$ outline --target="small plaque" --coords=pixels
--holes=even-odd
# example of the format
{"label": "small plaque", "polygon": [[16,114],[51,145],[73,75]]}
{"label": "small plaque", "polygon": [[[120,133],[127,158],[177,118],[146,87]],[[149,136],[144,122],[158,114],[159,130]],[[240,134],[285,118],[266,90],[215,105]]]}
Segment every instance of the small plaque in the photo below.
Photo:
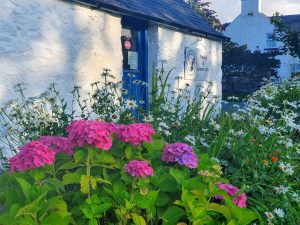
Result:
{"label": "small plaque", "polygon": [[138,68],[138,52],[130,51],[128,51],[128,64],[130,67],[130,69],[135,70],[139,69]]}

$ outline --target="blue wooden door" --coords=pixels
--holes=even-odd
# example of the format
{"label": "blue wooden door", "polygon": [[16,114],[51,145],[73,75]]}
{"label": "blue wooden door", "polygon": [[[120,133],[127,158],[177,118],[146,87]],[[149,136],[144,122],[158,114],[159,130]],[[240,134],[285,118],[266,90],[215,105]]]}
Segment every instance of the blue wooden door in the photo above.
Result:
{"label": "blue wooden door", "polygon": [[143,106],[143,108],[147,106],[147,42],[147,28],[146,24],[138,20],[124,17],[122,20],[122,35],[121,39],[122,43],[123,59],[123,87],[129,92],[124,96],[136,101],[137,104]]}

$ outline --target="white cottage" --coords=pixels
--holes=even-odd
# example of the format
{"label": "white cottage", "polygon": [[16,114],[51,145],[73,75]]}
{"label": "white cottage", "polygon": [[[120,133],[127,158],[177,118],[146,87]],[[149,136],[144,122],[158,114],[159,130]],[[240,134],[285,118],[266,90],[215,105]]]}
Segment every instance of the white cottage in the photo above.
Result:
{"label": "white cottage", "polygon": [[27,85],[27,95],[37,95],[41,92],[52,82],[56,82],[59,88],[65,92],[66,98],[74,85],[79,85],[87,93],[90,89],[90,84],[100,79],[99,75],[104,68],[110,68],[112,73],[120,80],[128,83],[128,74],[134,74],[139,80],[148,81],[153,61],[157,66],[160,60],[167,60],[166,66],[170,68],[175,67],[171,79],[180,76],[184,77],[186,83],[193,84],[197,82],[213,83],[213,93],[221,96],[221,85],[222,41],[226,39],[222,34],[214,30],[204,19],[200,17],[182,0],[63,0],[0,0],[0,103],[13,97],[13,86],[20,81]]}
{"label": "white cottage", "polygon": [[[251,51],[259,50],[262,51],[267,51],[276,49],[280,48],[281,43],[275,41],[273,33],[274,31],[274,27],[271,23],[269,17],[262,13],[261,4],[261,0],[242,0],[242,5],[241,14],[231,23],[226,27],[224,34],[229,37],[230,37],[232,41],[237,43],[241,45],[246,44]],[[282,55],[277,57],[281,62],[281,66],[278,72],[279,76],[283,79],[291,78],[291,73],[300,73],[300,62],[299,58],[295,58],[289,55]],[[300,32],[300,15],[291,15],[289,16],[283,16],[282,21],[290,26],[294,29]]]}

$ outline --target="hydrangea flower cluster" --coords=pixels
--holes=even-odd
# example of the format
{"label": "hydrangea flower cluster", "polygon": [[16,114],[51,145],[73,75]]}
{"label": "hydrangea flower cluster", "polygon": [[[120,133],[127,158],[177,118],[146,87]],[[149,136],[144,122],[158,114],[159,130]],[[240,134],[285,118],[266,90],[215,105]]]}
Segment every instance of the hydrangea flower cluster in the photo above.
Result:
{"label": "hydrangea flower cluster", "polygon": [[178,142],[173,144],[168,144],[165,148],[162,156],[162,160],[166,162],[177,162],[178,164],[186,166],[192,169],[193,168],[197,168],[198,166],[198,158],[194,152],[192,147],[187,144]]}
{"label": "hydrangea flower cluster", "polygon": [[143,142],[152,142],[151,134],[155,134],[155,130],[152,128],[151,124],[130,124],[128,125],[120,125],[115,131],[116,134],[118,139],[136,146],[141,144]]}
{"label": "hydrangea flower cluster", "polygon": [[51,165],[54,163],[55,159],[55,151],[42,143],[38,141],[33,141],[19,148],[20,152],[9,160],[10,164],[10,168],[12,173],[17,169],[19,171],[24,171],[36,168],[42,167],[45,165]]}
{"label": "hydrangea flower cluster", "polygon": [[72,156],[73,154],[73,145],[68,138],[57,136],[42,136],[39,140],[41,143],[49,147],[54,150],[56,154],[59,153],[64,153]]}
{"label": "hydrangea flower cluster", "polygon": [[132,161],[130,161],[125,167],[125,171],[131,175],[133,177],[140,177],[153,176],[153,171],[152,167],[150,167],[146,161],[142,161],[134,160]]}
{"label": "hydrangea flower cluster", "polygon": [[[226,191],[230,197],[234,195],[241,190],[238,189],[238,188],[232,185],[227,184],[223,183],[219,182],[221,183],[218,183],[218,187]],[[241,194],[233,199],[233,203],[240,207],[240,208],[244,208],[248,205],[246,205],[247,198],[245,193],[241,193]],[[220,199],[223,200],[223,197],[219,195],[215,196],[216,199]]]}
{"label": "hydrangea flower cluster", "polygon": [[108,123],[98,121],[94,120],[77,120],[79,121],[74,121],[71,125],[66,128],[66,130],[68,134],[68,138],[71,142],[73,144],[78,147],[81,147],[87,145],[93,146],[97,148],[102,148],[100,149],[108,150],[111,148],[112,144],[112,140],[110,135],[111,133],[111,125]]}

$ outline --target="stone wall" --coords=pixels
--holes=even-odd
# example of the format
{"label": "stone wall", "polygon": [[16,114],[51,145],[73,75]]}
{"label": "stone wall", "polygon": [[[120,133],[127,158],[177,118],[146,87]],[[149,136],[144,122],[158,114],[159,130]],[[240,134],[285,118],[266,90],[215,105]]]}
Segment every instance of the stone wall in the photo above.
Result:
{"label": "stone wall", "polygon": [[266,74],[262,74],[256,73],[255,74],[249,73],[240,73],[236,72],[238,73],[224,73],[223,75],[222,84],[223,90],[223,94],[236,95],[245,94],[249,94],[254,92],[259,89],[262,86],[264,78],[270,78],[270,75]]}
{"label": "stone wall", "polygon": [[100,79],[100,74],[104,68],[110,68],[112,72],[118,79],[122,79],[122,56],[120,36],[121,36],[121,17],[95,10],[76,4],[59,0],[0,0],[0,104],[9,99],[14,98],[13,86],[21,82],[26,84],[27,89],[26,93],[30,96],[39,95],[52,82],[56,82],[60,90],[64,91],[65,97],[69,98],[71,94],[68,94],[74,85],[80,85],[85,92],[90,91],[90,83]]}

